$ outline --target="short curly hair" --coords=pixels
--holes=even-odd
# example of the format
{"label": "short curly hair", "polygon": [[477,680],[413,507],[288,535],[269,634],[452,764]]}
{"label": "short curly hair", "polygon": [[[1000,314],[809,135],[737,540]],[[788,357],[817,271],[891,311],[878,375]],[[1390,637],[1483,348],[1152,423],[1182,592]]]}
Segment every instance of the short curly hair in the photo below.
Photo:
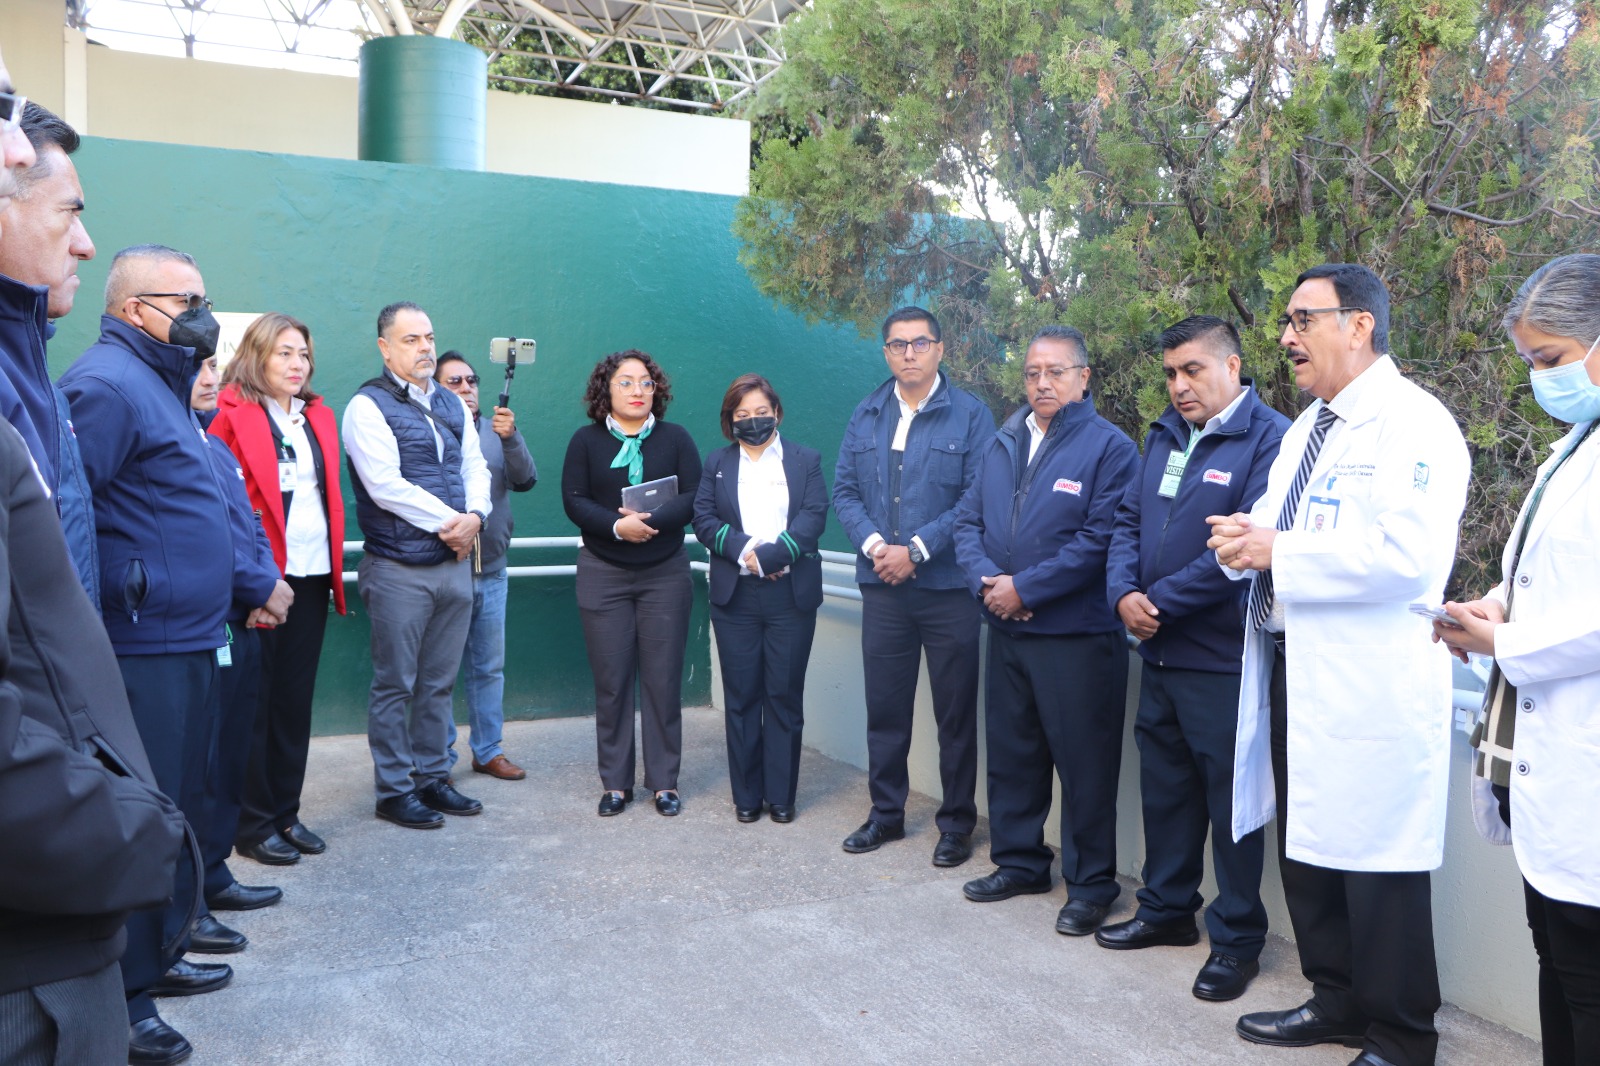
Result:
{"label": "short curly hair", "polygon": [[607,355],[594,368],[588,380],[583,400],[589,418],[597,424],[603,425],[607,416],[611,414],[610,383],[619,366],[627,360],[636,360],[644,364],[649,375],[655,382],[651,412],[658,419],[663,417],[672,397],[669,378],[649,354],[637,349],[628,349]]}

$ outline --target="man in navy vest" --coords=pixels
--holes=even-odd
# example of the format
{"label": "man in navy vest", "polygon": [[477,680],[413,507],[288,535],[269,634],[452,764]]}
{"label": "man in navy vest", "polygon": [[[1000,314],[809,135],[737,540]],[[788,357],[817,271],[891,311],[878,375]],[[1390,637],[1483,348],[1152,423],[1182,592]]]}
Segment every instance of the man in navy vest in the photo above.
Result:
{"label": "man in navy vest", "polygon": [[1257,972],[1268,921],[1259,893],[1264,851],[1261,829],[1234,842],[1231,830],[1233,767],[1242,648],[1245,588],[1228,580],[1205,544],[1211,533],[1205,516],[1240,512],[1261,496],[1288,420],[1264,404],[1240,373],[1240,337],[1230,322],[1211,316],[1192,316],[1166,329],[1159,340],[1171,404],[1149,429],[1140,477],[1118,510],[1107,566],[1107,601],[1141,643],[1142,674],[1135,729],[1140,758],[1147,866],[1134,918],[1099,930],[1095,938],[1104,947],[1122,949],[1195,944],[1207,830],[1211,835],[1217,894],[1205,912],[1211,952],[1191,989],[1198,998],[1219,1001],[1237,999]]}
{"label": "man in navy vest", "polygon": [[459,793],[450,782],[447,750],[452,712],[452,689],[468,635],[473,597],[472,548],[490,510],[490,479],[473,421],[460,397],[435,383],[434,333],[428,315],[417,305],[403,300],[383,308],[376,324],[385,373],[365,383],[347,405],[341,426],[365,548],[359,568],[359,591],[369,616],[374,675],[369,698],[368,741],[374,759],[377,816],[408,828],[425,829],[443,825],[441,814],[476,815],[483,805]]}

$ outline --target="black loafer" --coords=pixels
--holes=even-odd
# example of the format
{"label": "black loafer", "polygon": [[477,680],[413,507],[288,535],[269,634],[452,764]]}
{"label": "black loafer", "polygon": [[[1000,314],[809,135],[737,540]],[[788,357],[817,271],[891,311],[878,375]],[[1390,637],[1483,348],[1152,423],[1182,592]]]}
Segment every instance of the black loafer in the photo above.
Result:
{"label": "black loafer", "polygon": [[222,989],[230,983],[233,973],[230,965],[219,963],[196,963],[180,957],[158,981],[150,988],[149,993],[152,997],[179,997],[203,994]]}
{"label": "black loafer", "polygon": [[275,904],[281,900],[283,895],[281,888],[273,886],[248,886],[235,882],[227,888],[206,897],[207,908],[211,910],[231,910],[238,911],[259,909]]}
{"label": "black loafer", "polygon": [[1253,978],[1259,974],[1259,962],[1255,959],[1243,960],[1218,952],[1212,952],[1197,976],[1192,988],[1193,996],[1210,1001],[1227,1001],[1236,999],[1244,993]]}
{"label": "black loafer", "polygon": [[630,788],[619,793],[611,791],[604,793],[599,803],[597,814],[602,817],[619,815],[634,798],[634,790]]}
{"label": "black loafer", "polygon": [[156,1015],[129,1025],[129,1038],[128,1061],[133,1066],[172,1066],[189,1058],[194,1049],[183,1036]]}
{"label": "black loafer", "polygon": [[1191,946],[1199,942],[1199,931],[1192,916],[1159,923],[1147,922],[1136,917],[1129,920],[1102,927],[1095,934],[1095,941],[1103,947],[1118,950],[1131,950],[1157,946]]}
{"label": "black loafer", "polygon": [[282,838],[280,834],[275,833],[252,846],[235,849],[240,855],[266,865],[290,865],[300,861],[301,853]]}
{"label": "black loafer", "polygon": [[956,867],[969,860],[972,854],[971,835],[968,833],[942,832],[932,855],[932,865],[939,867]]}
{"label": "black loafer", "polygon": [[887,842],[903,839],[905,835],[903,826],[891,828],[873,820],[869,820],[844,839],[842,846],[843,850],[850,853],[865,853],[875,850]]}
{"label": "black loafer", "polygon": [[678,815],[682,808],[681,800],[676,790],[664,790],[655,794],[654,805],[660,815],[671,817]]}
{"label": "black loafer", "polygon": [[1101,926],[1110,909],[1108,904],[1102,904],[1080,899],[1070,899],[1059,911],[1055,929],[1060,934],[1072,936],[1084,936],[1094,932]]}
{"label": "black loafer", "polygon": [[1364,1051],[1351,1062],[1348,1066],[1396,1066],[1373,1051]]}
{"label": "black loafer", "polygon": [[375,808],[376,816],[406,828],[419,829],[432,829],[441,827],[444,821],[443,816],[422,803],[414,791],[379,801]]}
{"label": "black loafer", "polygon": [[279,831],[280,836],[295,849],[303,854],[314,855],[326,852],[326,842],[298,821],[290,826]]}
{"label": "black loafer", "polygon": [[736,817],[739,822],[744,823],[752,823],[756,821],[761,817],[762,809],[759,805],[752,808],[746,808],[736,807]]}
{"label": "black loafer", "polygon": [[459,816],[472,816],[482,813],[483,807],[480,801],[467,797],[458,791],[446,780],[435,780],[417,790],[416,795],[419,801],[428,808],[446,815]]}
{"label": "black loafer", "polygon": [[209,913],[200,917],[192,930],[188,951],[204,954],[228,954],[242,951],[249,943],[245,935],[225,926]]}
{"label": "black loafer", "polygon": [[1364,1042],[1364,1030],[1359,1032],[1354,1024],[1328,1019],[1309,1002],[1300,1007],[1286,1010],[1251,1013],[1240,1017],[1236,1024],[1236,1033],[1250,1042],[1275,1046],[1298,1047],[1326,1043],[1337,1043],[1349,1047],[1361,1047]]}
{"label": "black loafer", "polygon": [[967,882],[962,889],[964,895],[968,900],[981,903],[1002,901],[1020,894],[1042,894],[1051,891],[1052,882],[1048,871],[1042,879],[1035,879],[1017,871],[1000,868],[989,875]]}
{"label": "black loafer", "polygon": [[792,822],[795,816],[795,809],[793,805],[773,804],[769,806],[769,816],[773,822],[782,823]]}

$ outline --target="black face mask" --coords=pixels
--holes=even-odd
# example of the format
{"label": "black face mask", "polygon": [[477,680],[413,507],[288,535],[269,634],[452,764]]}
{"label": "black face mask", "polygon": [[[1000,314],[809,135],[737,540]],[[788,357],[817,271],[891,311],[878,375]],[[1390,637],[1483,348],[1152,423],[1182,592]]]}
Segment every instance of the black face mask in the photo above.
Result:
{"label": "black face mask", "polygon": [[766,443],[777,429],[778,421],[774,416],[760,416],[736,420],[731,423],[732,433],[736,440],[754,447]]}
{"label": "black face mask", "polygon": [[189,309],[174,317],[155,305],[145,302],[143,306],[150,307],[171,319],[168,342],[176,346],[194,348],[196,364],[215,355],[220,338],[220,324],[209,309],[204,307]]}

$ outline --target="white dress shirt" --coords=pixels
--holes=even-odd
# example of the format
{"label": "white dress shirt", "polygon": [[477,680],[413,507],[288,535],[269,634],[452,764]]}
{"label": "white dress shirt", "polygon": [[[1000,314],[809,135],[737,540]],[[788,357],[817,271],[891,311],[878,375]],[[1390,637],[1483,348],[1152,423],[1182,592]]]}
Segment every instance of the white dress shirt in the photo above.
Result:
{"label": "white dress shirt", "polygon": [[[358,392],[346,406],[342,426],[343,444],[353,466],[372,500],[381,508],[428,532],[437,533],[457,512],[444,501],[402,477],[397,441],[381,410],[371,398]],[[486,516],[491,510],[490,492],[491,478],[480,448],[475,422],[462,399],[450,394],[462,408],[463,428],[461,443],[463,478],[467,511],[477,511]],[[439,387],[430,379],[424,388],[401,380],[386,369],[385,374],[406,387],[410,398],[429,411],[433,394]],[[429,414],[439,459],[443,459],[444,447],[439,428]]]}
{"label": "white dress shirt", "polygon": [[285,524],[286,562],[285,573],[290,576],[316,576],[331,573],[331,557],[328,522],[317,481],[314,449],[320,447],[306,430],[303,399],[296,397],[290,400],[290,409],[287,413],[274,401],[267,401],[264,406],[295,457],[296,480]]}
{"label": "white dress shirt", "polygon": [[[753,538],[747,547],[748,552],[763,544],[776,543],[780,534],[787,528],[790,497],[782,461],[782,445],[775,430],[773,438],[757,460],[752,460],[743,445],[739,446],[738,499],[743,530]],[[759,567],[754,571],[748,570],[741,557],[740,574],[753,573],[764,576]]]}
{"label": "white dress shirt", "polygon": [[[940,386],[940,376],[935,372],[933,384],[926,396],[916,405],[910,404],[903,395],[897,382],[894,394],[899,407],[900,416],[891,445],[891,451],[903,454],[911,424],[914,418],[931,400]],[[884,539],[879,532],[873,532],[863,543],[861,551],[869,559],[874,558],[878,547],[884,543]],[[925,545],[918,536],[913,535],[911,540],[925,558],[929,555]]]}

